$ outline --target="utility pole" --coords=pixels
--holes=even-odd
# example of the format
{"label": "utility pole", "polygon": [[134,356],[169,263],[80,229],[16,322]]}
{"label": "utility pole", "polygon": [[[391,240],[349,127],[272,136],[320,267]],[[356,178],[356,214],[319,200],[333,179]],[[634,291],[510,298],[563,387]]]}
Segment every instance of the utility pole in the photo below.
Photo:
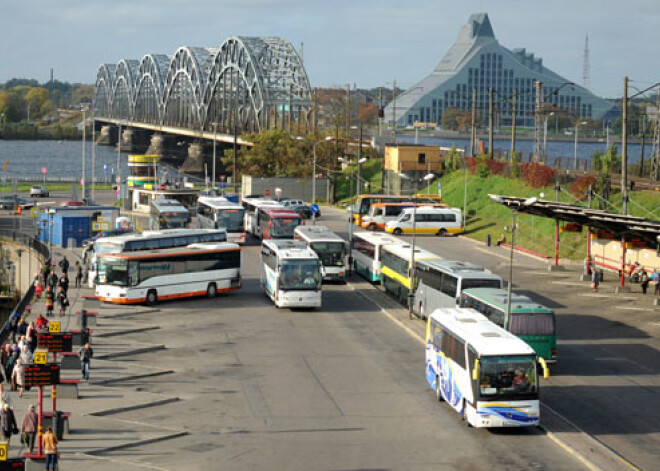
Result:
{"label": "utility pole", "polygon": [[392,134],[393,139],[392,140],[392,144],[396,143],[396,80],[393,80],[392,102],[393,108],[392,106],[393,111],[392,118],[393,125]]}
{"label": "utility pole", "polygon": [[348,135],[349,123],[349,118],[350,96],[350,84],[346,83],[346,92],[345,115],[345,135],[346,143],[345,145],[347,148],[348,144],[348,139],[349,133]]}
{"label": "utility pole", "polygon": [[382,87],[379,87],[379,94],[378,123],[378,133],[379,137],[381,137],[382,117],[381,119],[382,101]]}
{"label": "utility pole", "polygon": [[489,89],[489,156],[492,160],[494,157],[494,151],[493,147],[494,143],[494,135],[493,137],[494,129],[494,120],[493,97],[493,89],[491,86]]}
{"label": "utility pole", "polygon": [[535,81],[534,85],[536,93],[535,108],[535,134],[534,159],[536,162],[543,161],[541,149],[541,122],[542,118],[543,96],[543,83],[539,81]]}
{"label": "utility pole", "polygon": [[358,171],[357,186],[357,190],[356,195],[361,194],[361,180],[360,182],[361,165],[360,161],[361,161],[363,153],[362,147],[363,133],[363,126],[361,118],[359,121],[359,136],[358,159]]}
{"label": "utility pole", "polygon": [[624,76],[624,82],[623,101],[622,105],[623,109],[622,114],[622,153],[621,176],[621,182],[623,205],[623,214],[627,215],[628,196],[627,191],[627,132],[628,110],[628,77]]}
{"label": "utility pole", "polygon": [[473,88],[472,97],[472,113],[471,120],[472,118],[471,127],[471,141],[470,146],[471,152],[471,156],[475,158],[476,134],[476,115],[477,93],[476,88]]}
{"label": "utility pole", "polygon": [[510,157],[510,161],[512,161],[515,153],[516,135],[516,127],[517,95],[517,91],[515,88],[513,91],[512,115],[512,125],[511,144]]}
{"label": "utility pole", "polygon": [[289,85],[289,103],[288,124],[288,130],[289,134],[292,134],[293,124],[293,85]]}
{"label": "utility pole", "polygon": [[238,132],[236,116],[236,110],[234,110],[234,116],[235,114],[233,132],[234,130],[233,149],[233,172],[232,178],[233,182],[234,192],[236,194],[238,190],[237,173],[238,158],[237,135]]}
{"label": "utility pole", "polygon": [[317,90],[315,87],[314,91],[313,96],[314,115],[313,128],[314,135],[316,136],[318,131],[318,101]]}

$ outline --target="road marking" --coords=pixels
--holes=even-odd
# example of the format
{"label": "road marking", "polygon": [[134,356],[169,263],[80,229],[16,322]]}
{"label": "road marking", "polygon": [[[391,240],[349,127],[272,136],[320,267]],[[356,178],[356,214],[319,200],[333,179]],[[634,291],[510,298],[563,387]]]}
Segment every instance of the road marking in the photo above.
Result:
{"label": "road marking", "polygon": [[[507,256],[496,253],[493,252],[482,247],[474,247],[478,250],[488,254],[495,257],[498,257],[505,260],[509,261],[510,259],[510,255]],[[514,262],[515,260],[515,253],[514,255]]]}

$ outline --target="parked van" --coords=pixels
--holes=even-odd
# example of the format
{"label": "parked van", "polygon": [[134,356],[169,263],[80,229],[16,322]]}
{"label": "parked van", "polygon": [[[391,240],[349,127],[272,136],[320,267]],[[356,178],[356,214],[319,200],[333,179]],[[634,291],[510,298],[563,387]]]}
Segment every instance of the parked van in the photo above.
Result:
{"label": "parked van", "polygon": [[384,230],[387,223],[396,219],[401,213],[405,209],[415,206],[419,207],[423,206],[442,207],[447,207],[447,204],[431,204],[433,205],[408,202],[400,202],[394,203],[390,202],[372,203],[367,214],[367,215],[362,216],[362,227],[368,230],[374,231],[377,230]]}
{"label": "parked van", "polygon": [[463,232],[462,217],[461,209],[455,208],[446,208],[427,206],[404,209],[396,220],[388,222],[385,227],[385,231],[396,235],[407,234],[412,234],[413,230],[413,223],[412,216],[414,211],[416,212],[415,225],[415,234],[432,234],[443,236],[450,234],[459,234]]}

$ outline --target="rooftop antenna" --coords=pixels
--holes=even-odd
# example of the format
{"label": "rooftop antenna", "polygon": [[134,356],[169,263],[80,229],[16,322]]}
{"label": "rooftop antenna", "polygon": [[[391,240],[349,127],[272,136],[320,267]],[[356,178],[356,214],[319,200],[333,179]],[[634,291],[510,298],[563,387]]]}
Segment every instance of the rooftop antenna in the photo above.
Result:
{"label": "rooftop antenna", "polygon": [[589,53],[589,49],[588,32],[585,37],[585,43],[583,59],[583,65],[582,84],[585,89],[590,89],[590,70]]}

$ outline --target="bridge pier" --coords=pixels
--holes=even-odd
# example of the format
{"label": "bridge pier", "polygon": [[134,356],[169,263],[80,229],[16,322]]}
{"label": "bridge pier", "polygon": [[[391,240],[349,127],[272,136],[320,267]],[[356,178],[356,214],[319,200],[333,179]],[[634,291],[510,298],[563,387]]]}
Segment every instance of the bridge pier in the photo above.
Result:
{"label": "bridge pier", "polygon": [[[116,143],[116,130],[113,134],[113,126],[109,125],[100,126],[100,131],[96,133],[96,145],[113,145],[113,143]],[[112,138],[114,133],[114,139]]]}
{"label": "bridge pier", "polygon": [[[204,175],[205,154],[203,145],[198,143],[191,143],[188,148],[188,156],[180,167],[181,172]],[[208,172],[212,171],[209,167]]]}
{"label": "bridge pier", "polygon": [[155,133],[151,135],[150,144],[146,152],[146,154],[163,156],[164,139],[165,141],[164,136],[160,133]]}

